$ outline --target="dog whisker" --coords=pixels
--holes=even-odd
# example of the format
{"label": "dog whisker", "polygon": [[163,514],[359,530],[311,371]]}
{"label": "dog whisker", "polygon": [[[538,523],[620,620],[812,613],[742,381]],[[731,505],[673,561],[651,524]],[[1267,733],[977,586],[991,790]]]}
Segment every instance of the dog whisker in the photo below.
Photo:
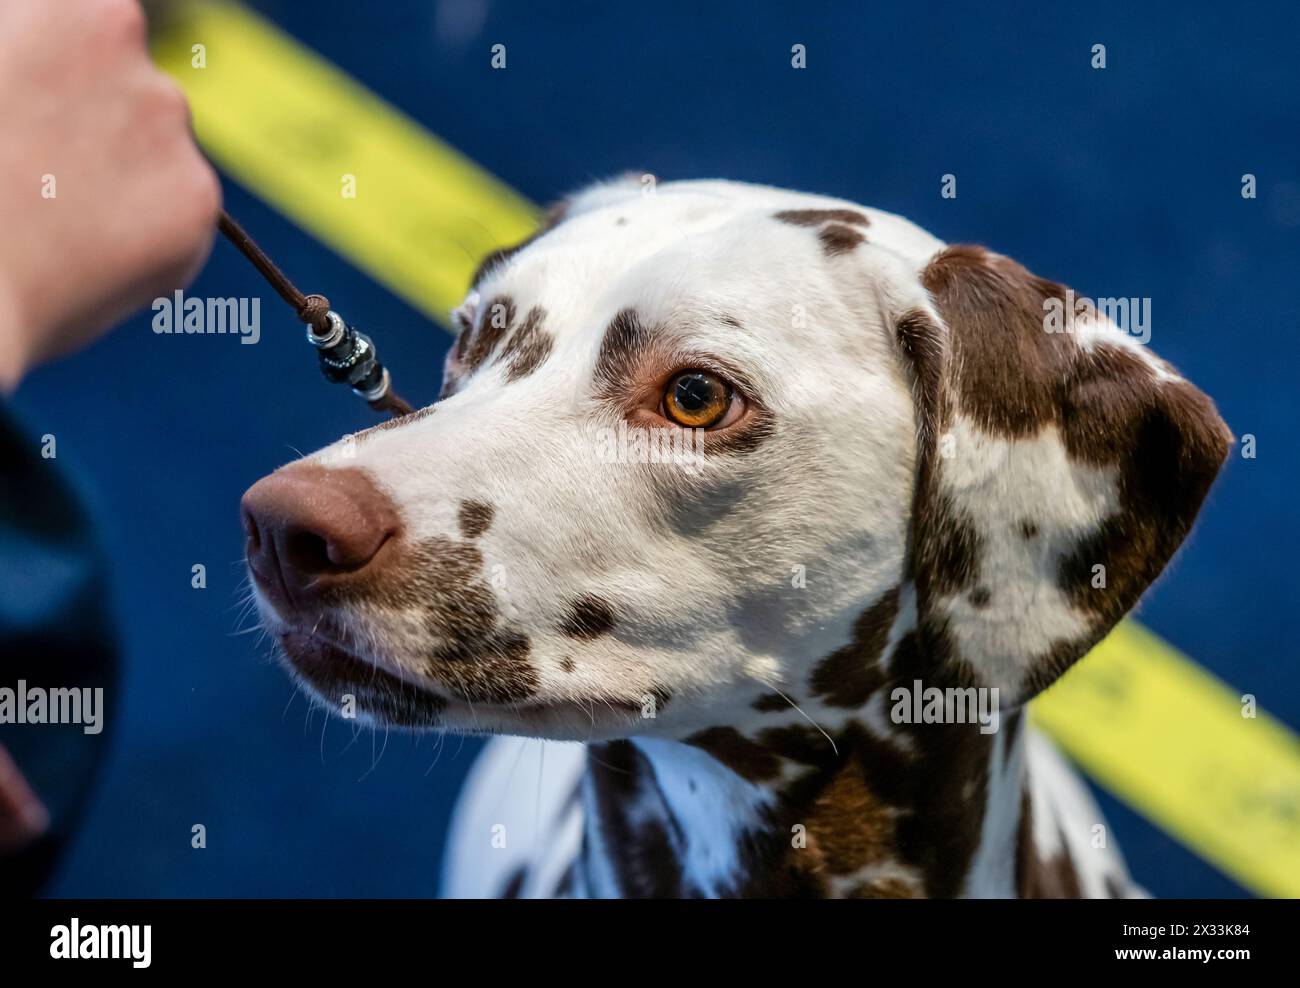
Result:
{"label": "dog whisker", "polygon": [[840,755],[834,741],[821,725],[817,723],[807,714],[788,696],[774,686],[756,677],[750,677],[775,693],[785,701],[824,736],[830,745],[835,757]]}

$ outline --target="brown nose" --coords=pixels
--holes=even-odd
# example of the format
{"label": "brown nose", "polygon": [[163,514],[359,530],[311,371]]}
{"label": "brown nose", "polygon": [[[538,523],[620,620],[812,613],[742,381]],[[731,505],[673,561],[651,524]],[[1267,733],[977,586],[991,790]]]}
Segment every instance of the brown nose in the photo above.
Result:
{"label": "brown nose", "polygon": [[356,468],[332,468],[299,463],[281,469],[255,483],[245,494],[241,504],[244,528],[247,534],[246,558],[259,588],[281,612],[298,610],[313,604],[321,591],[352,579],[370,565],[386,541],[398,531],[399,516],[390,499],[376,487],[364,471]]}

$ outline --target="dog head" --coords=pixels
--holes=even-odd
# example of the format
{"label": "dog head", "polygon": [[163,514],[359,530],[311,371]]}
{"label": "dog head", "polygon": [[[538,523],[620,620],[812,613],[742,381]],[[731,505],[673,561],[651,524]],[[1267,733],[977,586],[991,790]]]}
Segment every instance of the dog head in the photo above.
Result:
{"label": "dog head", "polygon": [[946,245],[899,217],[836,200],[726,182],[618,183],[580,193],[530,242],[489,258],[455,317],[461,327],[436,405],[346,438],[261,480],[244,498],[249,560],[265,625],[280,639],[290,668],[322,700],[391,724],[587,740],[646,734],[683,738],[720,725],[741,729],[801,712],[828,724],[861,708],[901,669],[933,681],[1000,688],[1003,705],[1027,700],[1088,650],[1131,608],[1185,536],[1232,439],[1208,399],[1103,315],[992,251]]}

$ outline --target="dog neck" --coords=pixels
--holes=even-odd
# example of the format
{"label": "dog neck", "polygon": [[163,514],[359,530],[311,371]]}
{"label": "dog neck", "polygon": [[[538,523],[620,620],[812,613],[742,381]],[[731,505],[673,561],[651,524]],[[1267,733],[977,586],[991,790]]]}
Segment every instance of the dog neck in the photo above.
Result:
{"label": "dog neck", "polygon": [[828,739],[819,730],[799,728],[762,732],[756,741],[730,727],[694,734],[687,742],[640,738],[592,746],[585,786],[587,824],[581,870],[590,895],[623,897],[730,896],[890,897],[1013,896],[1026,893],[1024,864],[1031,841],[1026,813],[1022,717],[1008,716],[997,735],[986,735],[970,724],[934,724],[891,740],[880,739],[855,719]]}

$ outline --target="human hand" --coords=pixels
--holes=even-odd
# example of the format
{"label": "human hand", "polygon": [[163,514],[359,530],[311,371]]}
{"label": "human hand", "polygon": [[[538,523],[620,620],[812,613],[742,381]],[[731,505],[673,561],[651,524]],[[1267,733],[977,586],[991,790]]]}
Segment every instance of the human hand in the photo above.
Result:
{"label": "human hand", "polygon": [[84,345],[131,312],[191,281],[210,250],[221,198],[219,182],[192,140],[187,104],[178,87],[150,62],[145,45],[145,19],[137,0],[5,0],[0,5],[0,116],[6,131],[0,142],[0,213],[4,218],[0,249],[0,390],[12,390],[30,367]]}
{"label": "human hand", "polygon": [[0,857],[19,851],[43,834],[49,828],[49,816],[44,806],[29,785],[3,745],[0,745]]}

